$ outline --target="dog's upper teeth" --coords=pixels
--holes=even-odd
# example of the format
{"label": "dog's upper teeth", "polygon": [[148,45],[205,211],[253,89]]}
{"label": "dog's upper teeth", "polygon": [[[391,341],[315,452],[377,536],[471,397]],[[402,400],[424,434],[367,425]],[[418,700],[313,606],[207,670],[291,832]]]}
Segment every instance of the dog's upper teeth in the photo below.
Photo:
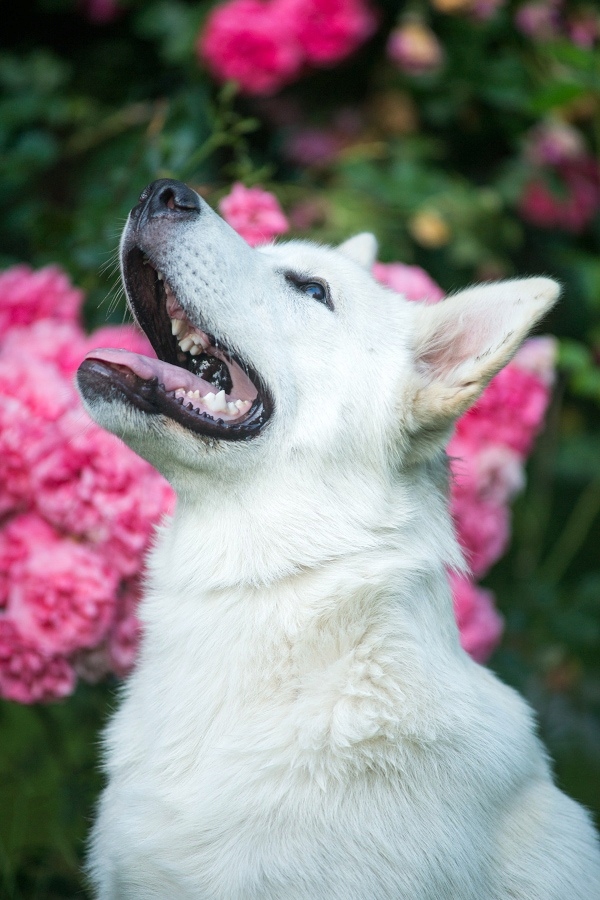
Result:
{"label": "dog's upper teeth", "polygon": [[182,351],[188,352],[194,344],[193,338],[188,335],[183,340],[179,341],[179,345]]}
{"label": "dog's upper teeth", "polygon": [[202,347],[197,344],[194,344],[190,347],[189,352],[192,356],[196,356],[201,354],[202,352]]}
{"label": "dog's upper teeth", "polygon": [[157,271],[157,277],[159,281],[162,281],[164,278],[163,274],[159,271]]}
{"label": "dog's upper teeth", "polygon": [[177,337],[181,334],[185,327],[184,321],[180,319],[172,318],[171,321],[172,330],[172,334]]}

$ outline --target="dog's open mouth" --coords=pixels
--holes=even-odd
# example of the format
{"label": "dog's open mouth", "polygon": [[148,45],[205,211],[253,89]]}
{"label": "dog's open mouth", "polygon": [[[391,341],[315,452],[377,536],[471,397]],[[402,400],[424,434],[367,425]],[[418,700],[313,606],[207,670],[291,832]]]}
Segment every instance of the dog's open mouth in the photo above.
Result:
{"label": "dog's open mouth", "polygon": [[79,381],[83,390],[89,387],[94,394],[123,397],[143,412],[167,416],[186,428],[207,437],[234,440],[245,440],[257,435],[271,415],[272,405],[269,393],[252,367],[232,352],[218,339],[190,320],[164,277],[139,248],[135,247],[126,253],[124,260],[124,280],[134,313],[157,355],[156,359],[122,350],[102,349],[89,352],[79,370]]}

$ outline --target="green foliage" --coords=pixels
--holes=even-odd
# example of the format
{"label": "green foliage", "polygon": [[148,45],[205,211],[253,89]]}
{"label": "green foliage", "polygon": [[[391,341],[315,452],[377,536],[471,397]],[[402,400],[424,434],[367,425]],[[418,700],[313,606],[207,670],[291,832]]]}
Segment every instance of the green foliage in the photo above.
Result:
{"label": "green foliage", "polygon": [[[184,178],[215,205],[233,180],[262,184],[277,193],[297,233],[332,242],[369,228],[379,236],[382,259],[421,264],[449,291],[477,279],[541,272],[560,278],[565,298],[544,327],[560,336],[560,374],[549,423],[530,465],[528,487],[515,506],[512,548],[488,579],[507,621],[506,636],[491,665],[533,702],[561,784],[600,816],[600,470],[600,217],[580,233],[532,227],[520,217],[518,203],[533,171],[525,149],[532,126],[551,116],[574,123],[591,154],[600,151],[600,49],[578,47],[564,39],[548,43],[528,41],[513,27],[511,3],[486,23],[464,15],[443,15],[422,4],[447,56],[442,70],[420,78],[402,73],[384,60],[386,32],[409,7],[400,0],[381,0],[382,27],[371,43],[338,68],[308,74],[279,97],[251,101],[238,95],[234,85],[215,87],[195,56],[195,39],[212,4],[193,0],[129,0],[113,23],[93,25],[83,17],[87,5],[64,0],[28,0],[21,27],[7,33],[0,57],[0,184],[4,207],[0,222],[0,264],[59,262],[88,294],[86,313],[90,327],[126,314],[113,267],[120,230],[142,187],[157,177]],[[42,709],[0,705],[0,894],[8,898],[85,896],[80,869],[84,837],[99,785],[97,765],[98,732],[110,702],[112,687],[81,688],[66,703]],[[338,152],[301,168],[289,152],[290,137],[305,126],[324,128],[341,138]]]}

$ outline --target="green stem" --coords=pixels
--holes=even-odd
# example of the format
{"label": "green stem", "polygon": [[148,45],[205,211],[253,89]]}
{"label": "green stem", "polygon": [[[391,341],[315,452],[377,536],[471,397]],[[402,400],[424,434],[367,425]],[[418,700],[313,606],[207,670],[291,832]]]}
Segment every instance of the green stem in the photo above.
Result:
{"label": "green stem", "polygon": [[590,482],[582,492],[566,523],[564,528],[546,561],[542,566],[540,574],[542,579],[550,583],[556,583],[562,578],[584,542],[594,521],[600,510],[600,477]]}

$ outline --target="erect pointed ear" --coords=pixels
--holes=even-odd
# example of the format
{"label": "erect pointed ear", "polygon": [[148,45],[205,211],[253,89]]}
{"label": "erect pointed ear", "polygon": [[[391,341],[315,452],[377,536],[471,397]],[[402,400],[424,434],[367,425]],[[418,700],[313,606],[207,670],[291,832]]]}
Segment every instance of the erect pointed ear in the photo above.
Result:
{"label": "erect pointed ear", "polygon": [[412,407],[413,423],[416,429],[425,428],[429,430],[445,429],[474,403],[492,377],[509,361],[530,329],[557,300],[561,287],[548,278],[530,278],[478,286],[465,290],[434,305],[413,304],[416,319],[413,343],[413,357],[417,375]]}
{"label": "erect pointed ear", "polygon": [[338,250],[343,254],[365,268],[370,270],[375,262],[377,256],[378,244],[375,237],[372,233],[364,232],[350,238],[338,246]]}

